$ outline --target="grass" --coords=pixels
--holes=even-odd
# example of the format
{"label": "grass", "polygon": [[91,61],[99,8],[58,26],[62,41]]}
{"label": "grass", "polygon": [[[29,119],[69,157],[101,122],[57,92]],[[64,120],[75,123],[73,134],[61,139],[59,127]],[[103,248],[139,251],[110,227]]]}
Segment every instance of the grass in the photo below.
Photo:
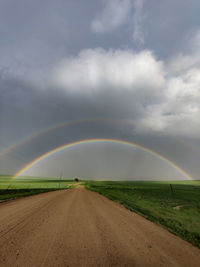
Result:
{"label": "grass", "polygon": [[7,175],[0,175],[0,201],[4,200],[17,198],[36,194],[42,193],[59,189],[73,188],[75,186],[73,180],[62,179],[60,182],[59,179],[52,178],[36,177],[23,177],[16,180],[12,181],[11,180],[12,177]]}
{"label": "grass", "polygon": [[[108,182],[86,182],[86,188],[104,195],[110,199],[120,203],[130,210],[135,212],[156,223],[163,226],[171,232],[177,235],[196,246],[200,248],[200,181],[167,182],[117,182],[112,181]],[[169,185],[172,184],[172,192]]]}
{"label": "grass", "polygon": [[56,189],[7,189],[1,189],[0,192],[0,201],[4,200],[13,199],[14,199],[27,196],[32,195],[38,194],[55,190]]}

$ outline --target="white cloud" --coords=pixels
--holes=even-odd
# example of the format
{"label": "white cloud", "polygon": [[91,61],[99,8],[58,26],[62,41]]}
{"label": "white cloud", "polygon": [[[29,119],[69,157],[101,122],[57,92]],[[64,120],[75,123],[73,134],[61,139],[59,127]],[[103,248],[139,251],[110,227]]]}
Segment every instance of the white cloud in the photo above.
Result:
{"label": "white cloud", "polygon": [[[105,50],[101,48],[83,50],[76,56],[67,58],[60,63],[55,69],[52,75],[52,80],[53,84],[56,88],[60,88],[66,92],[78,96],[85,95],[86,97],[91,95],[101,110],[101,106],[105,108],[104,117],[114,116],[106,113],[109,109],[117,111],[117,117],[121,111],[134,121],[134,130],[138,132],[166,132],[182,136],[199,138],[200,134],[200,125],[199,121],[200,115],[200,69],[198,66],[199,61],[197,61],[196,66],[184,63],[179,71],[179,73],[172,71],[171,65],[158,60],[151,51],[146,50],[136,53],[131,50]],[[192,55],[182,55],[185,57],[194,56]],[[199,54],[198,48],[194,53]]]}
{"label": "white cloud", "polygon": [[91,27],[92,31],[96,32],[97,33],[102,33],[111,31],[115,29],[119,26],[123,24],[126,20],[128,16],[131,9],[131,0],[104,0],[103,2],[104,6],[103,10],[96,17],[92,22]]}
{"label": "white cloud", "polygon": [[170,126],[171,131],[176,133],[181,132],[182,135],[185,135],[199,137],[200,131],[200,125],[199,121],[200,115],[200,69],[196,68],[194,69],[190,69],[183,74],[177,77],[173,77],[169,79],[168,84],[167,92],[168,108],[173,114],[173,119]]}
{"label": "white cloud", "polygon": [[146,0],[103,0],[104,6],[103,10],[98,14],[97,14],[96,18],[92,21],[91,26],[92,31],[96,33],[102,33],[109,32],[114,30],[121,25],[126,21],[132,19],[133,23],[131,27],[132,27],[132,36],[133,40],[136,44],[140,46],[144,45],[144,33],[141,25],[144,17],[143,13],[143,9],[144,1]]}
{"label": "white cloud", "polygon": [[196,33],[189,43],[189,52],[184,54],[182,53],[180,53],[172,57],[167,64],[167,68],[170,75],[177,75],[183,72],[189,70],[187,69],[193,68],[197,66],[200,67],[200,30],[196,32]]}
{"label": "white cloud", "polygon": [[119,91],[124,90],[134,91],[141,90],[157,90],[164,84],[164,75],[162,62],[156,60],[150,51],[143,51],[140,53],[135,53],[130,50],[106,50],[100,48],[96,49],[82,50],[78,56],[65,59],[56,69],[54,75],[54,83],[55,83],[67,91],[79,92],[88,91],[95,91],[107,88]]}
{"label": "white cloud", "polygon": [[200,31],[198,31],[190,41],[189,52],[176,55],[164,64],[166,76],[165,77],[165,85],[163,89],[163,97],[160,103],[149,105],[146,110],[146,115],[137,123],[137,131],[162,131],[181,136],[200,138],[200,61]]}
{"label": "white cloud", "polygon": [[200,69],[191,69],[181,75],[173,77],[173,76],[166,79],[166,85],[161,103],[149,105],[146,110],[146,115],[138,122],[137,127],[137,132],[145,131],[149,130],[158,132],[161,131],[181,136],[199,138],[200,134],[200,120],[199,122],[200,114]]}
{"label": "white cloud", "polygon": [[133,38],[134,42],[138,43],[140,45],[144,45],[144,33],[142,29],[141,24],[143,20],[143,10],[144,0],[134,0],[134,8],[133,25]]}

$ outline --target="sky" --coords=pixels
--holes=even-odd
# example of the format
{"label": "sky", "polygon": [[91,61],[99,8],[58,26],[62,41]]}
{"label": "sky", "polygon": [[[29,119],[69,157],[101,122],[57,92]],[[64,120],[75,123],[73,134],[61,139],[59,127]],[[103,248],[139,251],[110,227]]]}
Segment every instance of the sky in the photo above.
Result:
{"label": "sky", "polygon": [[[14,174],[38,157],[60,146],[81,140],[92,139],[117,139],[135,143],[153,151],[168,159],[191,175],[195,179],[200,179],[200,20],[199,12],[200,6],[199,0],[95,0],[42,0],[0,0],[0,174]],[[23,174],[53,177],[59,177],[61,172],[66,177],[82,177],[96,179],[112,179],[161,180],[186,179],[166,162],[140,149],[118,144],[102,143],[84,144],[57,153],[43,160]]]}

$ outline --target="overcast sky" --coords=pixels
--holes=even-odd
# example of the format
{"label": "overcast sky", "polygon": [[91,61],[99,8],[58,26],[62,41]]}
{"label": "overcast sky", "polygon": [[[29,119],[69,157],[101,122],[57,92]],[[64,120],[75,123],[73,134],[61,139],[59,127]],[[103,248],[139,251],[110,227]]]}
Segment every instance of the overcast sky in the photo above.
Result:
{"label": "overcast sky", "polygon": [[[89,0],[0,0],[0,152],[0,173],[15,173],[32,160],[56,147],[79,140],[97,138],[115,138],[140,144],[168,158],[198,180],[200,176],[200,18],[199,14],[200,6],[199,0]],[[59,176],[62,170],[64,177],[82,177],[128,179],[183,179],[181,175],[166,163],[140,150],[112,144],[86,144],[53,155],[28,171],[27,175]],[[3,151],[10,146],[37,132],[65,122],[91,119],[91,122],[79,123],[49,131],[5,153]]]}

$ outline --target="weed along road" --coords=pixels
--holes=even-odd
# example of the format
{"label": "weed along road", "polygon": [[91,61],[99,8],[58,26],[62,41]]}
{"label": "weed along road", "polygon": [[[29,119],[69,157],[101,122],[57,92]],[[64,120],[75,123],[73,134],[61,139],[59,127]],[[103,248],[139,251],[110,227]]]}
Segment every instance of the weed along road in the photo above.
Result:
{"label": "weed along road", "polygon": [[86,190],[84,187],[79,186],[73,189],[50,192],[6,202],[0,204],[0,266],[18,266],[22,267],[41,266],[130,266],[185,266],[190,267],[200,266],[200,250],[176,236],[138,215],[127,210],[122,206],[112,201],[97,193]]}

